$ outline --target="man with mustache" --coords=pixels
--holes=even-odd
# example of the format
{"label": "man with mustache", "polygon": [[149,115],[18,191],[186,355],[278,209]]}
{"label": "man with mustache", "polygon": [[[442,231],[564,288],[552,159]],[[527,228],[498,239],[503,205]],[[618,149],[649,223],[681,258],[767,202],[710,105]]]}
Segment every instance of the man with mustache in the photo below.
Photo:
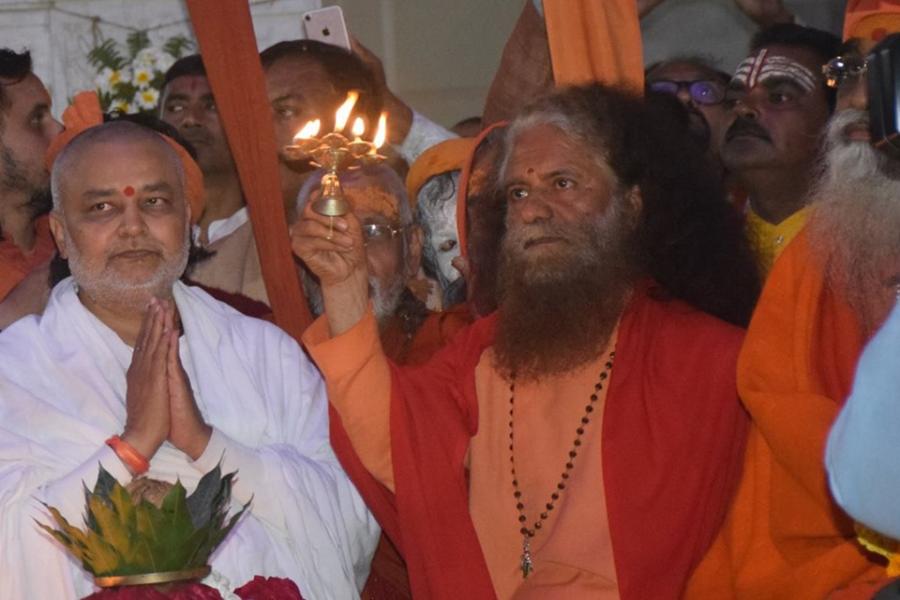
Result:
{"label": "man with mustache", "polygon": [[68,260],[72,275],[55,286],[44,314],[20,320],[0,335],[0,540],[4,598],[81,598],[94,591],[93,579],[33,523],[49,521],[38,500],[58,508],[71,523],[79,523],[84,507],[84,487],[93,488],[101,465],[124,486],[141,474],[193,489],[202,475],[220,464],[224,472],[238,471],[233,502],[253,504],[210,561],[215,572],[235,586],[258,575],[290,577],[308,598],[355,598],[365,579],[378,530],[329,446],[327,407],[322,380],[297,343],[273,325],[241,315],[201,291],[178,282],[188,258],[190,207],[199,168],[172,140],[134,123],[120,121],[99,125],[73,135],[55,160],[52,176],[54,206],[50,223],[62,256]]}
{"label": "man with mustache", "polygon": [[802,227],[809,212],[805,208],[809,189],[815,175],[821,148],[820,135],[834,105],[834,93],[828,89],[821,74],[821,65],[836,56],[840,40],[827,32],[792,24],[782,24],[766,29],[755,35],[751,43],[750,54],[738,67],[729,87],[727,103],[734,108],[720,151],[722,161],[733,182],[748,195],[747,230],[756,251],[761,272],[765,275],[779,254]]}
{"label": "man with mustache", "polygon": [[810,194],[809,221],[775,264],[755,312],[738,363],[738,391],[752,419],[743,476],[733,508],[716,543],[693,577],[687,598],[749,598],[822,599],[833,592],[884,576],[884,569],[856,543],[853,522],[834,501],[828,490],[823,460],[828,432],[850,390],[856,364],[864,342],[882,322],[895,299],[900,263],[898,198],[900,194],[897,163],[870,147],[864,61],[856,52],[868,50],[887,32],[900,30],[900,5],[895,2],[850,2],[845,22],[846,53],[825,67],[830,83],[837,87],[837,112],[828,125],[825,168]]}
{"label": "man with mustache", "polygon": [[0,301],[33,270],[47,263],[54,249],[46,217],[41,218],[50,208],[49,175],[44,164],[44,154],[50,142],[63,127],[50,114],[51,99],[41,80],[33,73],[30,52],[17,53],[4,47],[0,52]]}
{"label": "man with mustache", "polygon": [[410,369],[390,364],[378,342],[376,321],[368,303],[368,278],[359,221],[351,215],[333,224],[307,208],[293,231],[294,251],[320,279],[326,312],[307,332],[305,342],[327,380],[330,398],[369,477],[354,480],[408,560],[413,595],[431,598],[678,598],[691,571],[717,529],[729,501],[743,439],[744,417],[734,393],[733,370],[742,331],[702,311],[740,322],[748,315],[756,283],[751,256],[719,185],[708,178],[701,149],[684,143],[688,126],[652,103],[599,85],[563,89],[535,103],[516,118],[505,135],[498,178],[508,207],[500,260],[499,311],[467,328],[425,365]]}

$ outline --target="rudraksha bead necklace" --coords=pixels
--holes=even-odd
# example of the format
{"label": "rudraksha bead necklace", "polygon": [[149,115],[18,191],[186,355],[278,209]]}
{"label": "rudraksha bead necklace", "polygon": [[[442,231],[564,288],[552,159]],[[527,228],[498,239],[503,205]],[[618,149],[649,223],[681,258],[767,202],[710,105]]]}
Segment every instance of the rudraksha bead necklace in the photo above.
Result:
{"label": "rudraksha bead necklace", "polygon": [[515,391],[515,372],[510,376],[509,445],[512,481],[517,510],[519,514],[518,520],[521,526],[520,531],[523,537],[523,551],[520,564],[524,579],[528,576],[534,568],[534,563],[530,548],[530,539],[534,537],[555,507],[557,501],[564,490],[575,462],[579,448],[582,444],[582,437],[591,420],[595,405],[612,368],[615,352],[611,352],[607,361],[591,394],[589,403],[585,407],[585,411],[576,430],[576,436],[565,464],[565,468],[555,489],[550,495],[550,501],[546,503],[546,511],[540,513],[538,520],[534,522],[530,530],[526,524],[528,519],[525,513],[525,506],[522,492],[519,487],[515,461],[514,426]]}

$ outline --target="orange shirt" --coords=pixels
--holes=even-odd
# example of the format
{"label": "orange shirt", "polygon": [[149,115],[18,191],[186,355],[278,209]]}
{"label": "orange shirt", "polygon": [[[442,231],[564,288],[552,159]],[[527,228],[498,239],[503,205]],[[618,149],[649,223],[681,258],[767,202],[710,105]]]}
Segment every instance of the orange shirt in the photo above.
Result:
{"label": "orange shirt", "polygon": [[[475,377],[479,408],[479,427],[470,444],[470,512],[498,598],[573,599],[610,599],[619,597],[604,493],[601,445],[602,418],[606,387],[600,393],[564,490],[541,528],[530,542],[535,571],[524,581],[520,567],[523,543],[514,496],[508,448],[510,396],[509,384],[493,367],[493,350],[488,349],[476,368]],[[598,359],[569,373],[536,383],[516,383],[514,428],[517,476],[530,529],[539,517],[561,477],[589,399],[609,354],[607,349]]]}
{"label": "orange shirt", "polygon": [[55,250],[55,244],[49,229],[49,219],[46,215],[39,218],[35,223],[35,245],[31,252],[24,253],[12,241],[0,240],[0,300],[4,299],[28,274],[31,270],[49,261]]}
{"label": "orange shirt", "polygon": [[[602,410],[595,408],[570,478],[571,484],[532,543],[535,571],[524,581],[519,567],[522,545],[509,465],[508,434],[509,386],[491,366],[491,350],[484,353],[475,372],[479,403],[479,432],[470,443],[470,511],[498,598],[619,598],[606,513],[600,446]],[[521,473],[520,484],[531,524],[547,502],[561,475],[587,403],[609,351],[596,361],[569,374],[537,384],[517,386],[517,404],[521,418],[516,420],[517,439],[523,440],[517,450]],[[329,397],[338,409],[358,455],[372,474],[391,489],[393,484],[388,421],[390,417],[390,373],[382,351],[371,357],[373,345],[380,345],[375,321],[370,311],[360,323],[342,335],[341,361],[328,360],[330,347],[327,320],[320,318],[304,334],[305,344],[322,368],[326,381],[339,380],[346,366],[364,364],[351,384],[360,393],[333,392],[329,385]],[[346,409],[341,404],[365,403],[365,410]],[[371,431],[388,435],[373,438]]]}

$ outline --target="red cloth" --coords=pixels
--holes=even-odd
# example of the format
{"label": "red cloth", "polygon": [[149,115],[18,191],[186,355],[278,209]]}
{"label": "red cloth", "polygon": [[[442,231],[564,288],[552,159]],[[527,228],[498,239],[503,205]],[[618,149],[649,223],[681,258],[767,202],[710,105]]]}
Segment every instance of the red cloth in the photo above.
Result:
{"label": "red cloth", "polygon": [[28,255],[23,254],[20,248],[11,241],[0,239],[0,302],[34,269],[50,260],[56,248],[49,227],[47,216],[42,216],[35,223],[35,246]]}
{"label": "red cloth", "polygon": [[299,341],[302,333],[312,320],[299,280],[289,242],[288,229],[281,192],[275,136],[271,121],[271,108],[268,100],[248,3],[213,0],[187,0],[187,6],[202,55],[207,75],[238,171],[253,228],[268,297],[278,326]]}
{"label": "red cloth", "polygon": [[[616,359],[603,419],[603,470],[618,583],[622,600],[679,598],[689,574],[708,547],[722,521],[738,479],[747,422],[736,395],[735,366],[743,332],[675,301],[662,302],[639,290],[621,319]],[[406,556],[414,597],[435,599],[496,597],[469,514],[465,454],[479,422],[474,373],[483,351],[492,344],[497,317],[481,319],[458,335],[426,365],[419,367],[392,367],[393,392],[391,414],[392,452],[396,495],[392,495],[363,469],[332,410],[332,443],[352,479],[390,537]]]}

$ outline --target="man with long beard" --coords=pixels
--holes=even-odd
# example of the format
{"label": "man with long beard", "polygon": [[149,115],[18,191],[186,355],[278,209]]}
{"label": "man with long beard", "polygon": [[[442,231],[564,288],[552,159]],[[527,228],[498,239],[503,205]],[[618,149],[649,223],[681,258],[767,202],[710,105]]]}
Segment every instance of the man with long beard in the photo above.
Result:
{"label": "man with long beard", "polygon": [[307,208],[292,233],[295,252],[320,279],[327,314],[307,330],[306,344],[326,378],[331,400],[369,477],[354,480],[407,559],[414,598],[679,598],[688,575],[720,525],[736,479],[745,423],[735,395],[733,373],[741,330],[701,311],[706,310],[741,322],[755,294],[752,259],[718,185],[702,175],[707,167],[699,149],[687,143],[686,118],[677,123],[656,106],[619,91],[596,85],[562,90],[537,102],[516,119],[506,135],[499,178],[508,206],[501,261],[498,312],[473,324],[423,366],[410,369],[391,365],[378,344],[376,320],[368,307],[368,279],[359,222],[351,215],[333,224]]}
{"label": "man with long beard", "polygon": [[834,501],[828,489],[823,461],[827,433],[850,390],[856,364],[864,342],[883,320],[894,299],[900,264],[900,214],[897,209],[900,187],[897,165],[870,147],[864,70],[864,55],[886,31],[900,31],[900,6],[895,2],[850,3],[845,26],[846,52],[825,69],[837,89],[837,113],[828,126],[826,168],[810,198],[811,211],[808,223],[775,264],[752,319],[738,365],[738,391],[752,419],[743,476],[734,505],[718,539],[692,579],[687,598],[747,598],[822,599],[839,590],[885,576],[883,568],[856,543],[853,522]]}
{"label": "man with long beard", "polygon": [[49,261],[54,249],[46,218],[37,219],[50,210],[49,174],[44,165],[44,154],[51,140],[63,127],[50,114],[50,97],[42,82],[32,71],[31,55],[27,52],[16,53],[8,49],[0,49],[0,302],[31,270]]}
{"label": "man with long beard", "polygon": [[187,263],[190,214],[187,197],[203,192],[198,167],[172,140],[134,123],[112,122],[79,132],[59,153],[52,171],[54,206],[50,223],[62,256],[68,259],[73,276],[55,286],[44,314],[21,319],[0,335],[0,560],[3,598],[76,599],[94,590],[92,579],[34,524],[49,520],[39,501],[56,507],[71,523],[79,523],[85,505],[84,486],[93,488],[101,465],[123,485],[142,475],[194,489],[201,476],[220,463],[224,472],[239,471],[233,490],[234,502],[253,504],[210,561],[214,571],[235,586],[257,575],[291,577],[307,598],[355,598],[365,578],[378,530],[329,446],[327,407],[321,379],[296,342],[273,325],[243,316],[201,291],[177,282]]}

